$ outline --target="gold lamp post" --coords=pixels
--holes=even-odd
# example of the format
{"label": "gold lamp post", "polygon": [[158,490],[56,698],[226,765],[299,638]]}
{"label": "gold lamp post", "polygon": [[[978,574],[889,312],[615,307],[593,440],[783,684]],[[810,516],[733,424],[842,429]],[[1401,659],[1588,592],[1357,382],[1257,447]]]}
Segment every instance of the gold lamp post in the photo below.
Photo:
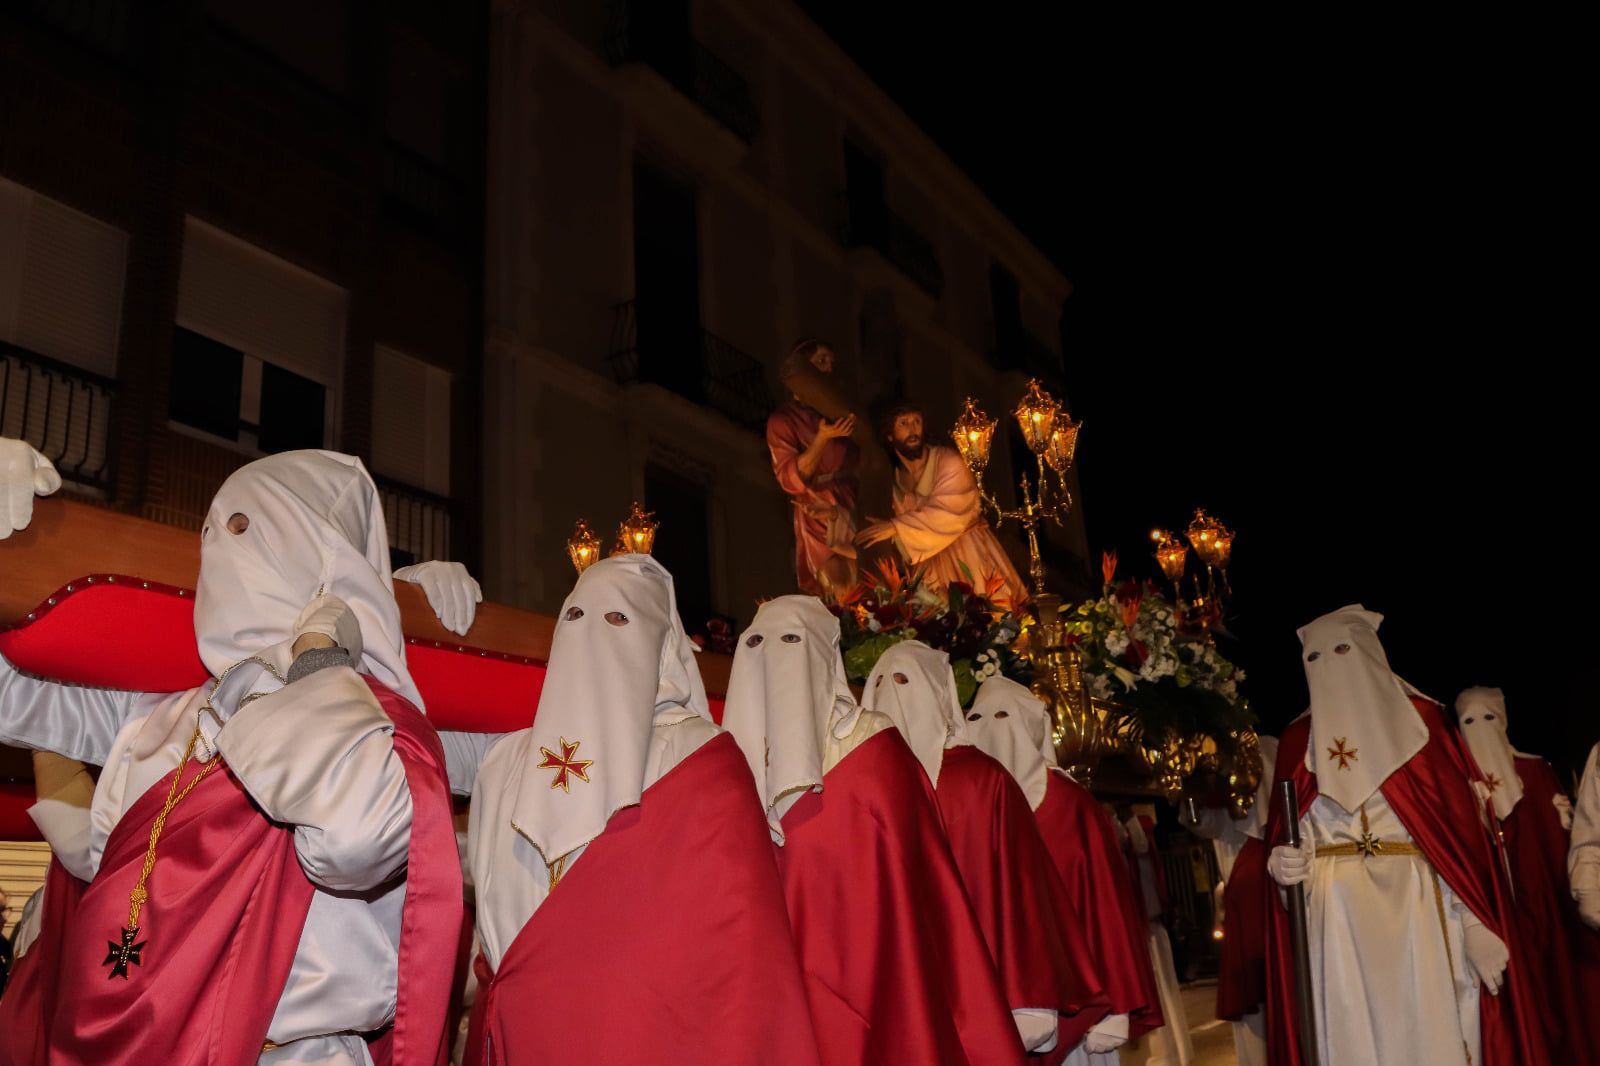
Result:
{"label": "gold lamp post", "polygon": [[651,554],[659,523],[654,520],[653,512],[645,512],[638,502],[634,502],[627,518],[619,525],[616,542],[612,550],[611,555],[631,553]]}
{"label": "gold lamp post", "polygon": [[1038,545],[1037,529],[1042,521],[1053,521],[1059,526],[1074,502],[1064,480],[1073,462],[1081,423],[1074,421],[1035,379],[1031,381],[1013,413],[1037,464],[1037,480],[1032,483],[1025,473],[1019,481],[1019,507],[1007,510],[985,490],[983,476],[988,461],[997,421],[987,417],[970,397],[966,400],[963,412],[953,428],[952,437],[978,483],[982,503],[990,509],[997,530],[1008,520],[1018,521],[1026,531],[1030,557],[1029,571],[1035,598],[1044,596],[1044,568]]}
{"label": "gold lamp post", "polygon": [[570,560],[576,571],[580,575],[600,558],[601,553],[599,540],[593,534],[585,520],[579,518],[572,536],[568,538],[566,545]]}

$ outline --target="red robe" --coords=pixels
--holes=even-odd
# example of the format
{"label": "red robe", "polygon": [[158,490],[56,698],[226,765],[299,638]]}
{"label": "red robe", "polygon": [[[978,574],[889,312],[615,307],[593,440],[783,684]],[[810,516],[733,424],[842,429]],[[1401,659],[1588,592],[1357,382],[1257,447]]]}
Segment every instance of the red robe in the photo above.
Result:
{"label": "red robe", "polygon": [[[36,1003],[61,1005],[53,1014],[5,1021],[0,1064],[219,1064],[256,1062],[298,946],[314,887],[299,868],[292,827],[269,822],[225,765],[196,786],[165,822],[149,899],[141,910],[138,940],[147,944],[127,980],[107,978],[106,951],[128,920],[129,894],[143,867],[151,825],[165,803],[170,777],[157,782],[122,815],[106,843],[99,870],[74,906],[57,907],[47,888],[45,924],[32,952],[54,956],[29,971],[39,986],[25,993]],[[399,987],[395,1026],[371,1047],[379,1066],[433,1066],[444,1052],[444,1019],[462,892],[442,746],[420,711],[372,679],[364,678],[395,725],[394,747],[406,771],[413,812],[399,960]],[[186,781],[197,771],[193,762],[183,768]]]}
{"label": "red robe", "polygon": [[1568,831],[1563,828],[1552,799],[1560,792],[1554,769],[1543,759],[1521,756],[1515,759],[1516,771],[1524,786],[1524,794],[1502,826],[1506,857],[1511,873],[1516,930],[1531,954],[1543,963],[1530,973],[1534,1002],[1544,1005],[1545,1033],[1552,1062],[1600,1062],[1600,935],[1580,921],[1567,878]]}
{"label": "red robe", "polygon": [[1163,1020],[1147,940],[1146,926],[1117,836],[1108,816],[1090,792],[1061,772],[1049,772],[1045,797],[1035,813],[1043,839],[1077,913],[1084,919],[1084,934],[1094,957],[1094,967],[1109,1000],[1109,1014],[1129,1014],[1129,1039],[1161,1027]]}
{"label": "red robe", "polygon": [[1269,887],[1266,860],[1269,850],[1261,840],[1249,837],[1240,849],[1224,889],[1223,939],[1220,946],[1216,1017],[1236,1022],[1261,1009],[1265,999],[1266,975],[1266,911],[1263,905]]}
{"label": "red robe", "polygon": [[640,804],[618,812],[526,923],[492,975],[479,957],[480,986],[466,1061],[474,1064],[560,1066],[567,1064],[770,1064],[774,1066],[816,1066],[818,1058],[768,830],[746,761],[730,735],[722,734],[703,745],[644,792]]}
{"label": "red robe", "polygon": [[1054,1009],[1060,1013],[1059,1046],[1064,1053],[1080,1042],[1091,1026],[1106,1016],[1110,1006],[1093,970],[1092,955],[1084,939],[1083,925],[1058,875],[1026,797],[1013,777],[993,758],[969,745],[945,749],[935,794],[955,862],[998,971],[1010,1009]]}
{"label": "red robe", "polygon": [[785,844],[776,852],[814,1025],[825,1066],[902,1062],[939,1066],[1022,1063],[1019,1038],[943,833],[932,787],[898,731],[889,729],[866,740],[825,775],[823,791],[804,794],[783,817]]}
{"label": "red robe", "polygon": [[[1469,755],[1445,728],[1438,704],[1415,697],[1412,704],[1427,726],[1430,738],[1422,750],[1392,774],[1380,787],[1384,797],[1434,870],[1473,914],[1508,945],[1511,958],[1500,995],[1480,994],[1482,1066],[1542,1066],[1553,1061],[1545,1051],[1527,976],[1538,964],[1506,921],[1507,898],[1501,861],[1484,826],[1480,804],[1469,782],[1475,774]],[[1293,972],[1287,915],[1274,882],[1268,877],[1263,888],[1268,915],[1267,986],[1267,1039],[1269,1059],[1275,1066],[1300,1066],[1301,1060],[1295,1026]],[[1275,781],[1294,780],[1301,814],[1308,811],[1317,795],[1317,777],[1304,766],[1311,721],[1308,714],[1289,724],[1281,739]],[[1286,840],[1282,806],[1274,802],[1265,837],[1270,846]]]}
{"label": "red robe", "polygon": [[858,483],[857,472],[860,450],[850,438],[836,438],[825,445],[812,478],[808,482],[799,472],[798,459],[816,437],[822,416],[814,409],[794,399],[779,406],[768,418],[766,436],[776,480],[791,500],[796,547],[796,584],[802,592],[820,596],[825,593],[815,574],[835,555],[829,544],[830,520],[815,512],[830,507],[853,513],[856,505]]}

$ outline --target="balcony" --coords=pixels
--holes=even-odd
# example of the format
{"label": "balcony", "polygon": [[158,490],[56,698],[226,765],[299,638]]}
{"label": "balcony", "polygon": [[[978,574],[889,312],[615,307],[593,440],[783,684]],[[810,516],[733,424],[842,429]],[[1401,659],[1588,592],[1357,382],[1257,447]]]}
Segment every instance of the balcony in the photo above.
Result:
{"label": "balcony", "polygon": [[752,143],[759,127],[759,116],[748,84],[739,73],[685,32],[669,32],[665,24],[637,17],[644,5],[621,1],[613,5],[612,28],[605,41],[606,60],[615,67],[638,63],[651,68],[678,92],[698,106],[747,145]]}
{"label": "balcony", "polygon": [[867,248],[877,252],[905,276],[936,301],[942,296],[944,277],[934,246],[908,222],[880,203],[869,210],[852,210],[848,197],[841,197],[839,241],[848,249]]}
{"label": "balcony", "polygon": [[689,358],[673,360],[664,352],[640,352],[635,300],[614,305],[610,363],[618,384],[645,382],[658,385],[716,411],[741,426],[761,433],[773,406],[761,361],[702,328],[687,342]]}
{"label": "balcony", "polygon": [[452,246],[463,243],[471,237],[471,227],[466,224],[468,213],[467,196],[459,181],[438,164],[392,141],[386,141],[382,153],[382,189],[386,203],[396,215],[405,218]]}
{"label": "balcony", "polygon": [[373,475],[382,503],[390,547],[391,563],[395,568],[426,560],[452,560],[452,534],[457,522],[457,505],[455,501],[391,479]]}
{"label": "balcony", "polygon": [[80,43],[115,60],[126,61],[133,52],[134,36],[131,25],[136,5],[133,0],[26,0],[15,7],[36,21],[47,25]]}
{"label": "balcony", "polygon": [[114,485],[109,444],[112,431],[112,404],[116,382],[0,341],[0,436],[24,439],[52,461],[64,480],[99,493],[109,493]]}
{"label": "balcony", "polygon": [[1025,330],[1008,340],[997,342],[990,362],[998,370],[1018,370],[1029,376],[1060,384],[1063,371],[1063,359],[1043,342]]}

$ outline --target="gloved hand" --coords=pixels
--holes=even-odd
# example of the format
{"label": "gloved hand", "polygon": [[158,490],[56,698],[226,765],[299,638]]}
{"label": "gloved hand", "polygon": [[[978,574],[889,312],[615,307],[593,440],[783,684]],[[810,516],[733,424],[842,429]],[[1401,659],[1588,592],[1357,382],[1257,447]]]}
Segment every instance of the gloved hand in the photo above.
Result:
{"label": "gloved hand", "polygon": [[25,441],[0,437],[0,540],[8,538],[12,532],[24,529],[31,521],[34,495],[50,495],[61,487],[61,478],[49,460]]}
{"label": "gloved hand", "polygon": [[1503,984],[1504,975],[1509,959],[1509,952],[1504,942],[1484,925],[1476,921],[1464,927],[1464,948],[1471,970],[1486,989],[1492,994],[1498,994]]}
{"label": "gloved hand", "polygon": [[1083,1041],[1083,1047],[1089,1054],[1101,1054],[1116,1050],[1128,1040],[1128,1015],[1120,1014],[1109,1016],[1090,1028]]}
{"label": "gloved hand", "polygon": [[1563,831],[1570,832],[1572,827],[1573,815],[1573,806],[1570,799],[1565,795],[1558,792],[1552,798],[1552,802],[1557,811]]}
{"label": "gloved hand", "polygon": [[[302,645],[302,638],[310,634],[320,634],[349,653],[352,665],[360,661],[364,646],[359,622],[350,607],[338,597],[325,594],[314,598],[302,611],[293,628],[292,654],[297,656],[307,648]],[[325,646],[318,642],[310,642],[311,646]]]}
{"label": "gloved hand", "polygon": [[1600,891],[1580,891],[1577,896],[1578,911],[1581,918],[1591,929],[1600,930]]}
{"label": "gloved hand", "polygon": [[394,572],[394,579],[420,584],[430,605],[446,629],[459,635],[466,635],[475,620],[476,605],[483,600],[481,587],[462,564],[455,562],[429,561],[400,568]]}
{"label": "gloved hand", "polygon": [[1307,880],[1310,874],[1315,852],[1313,847],[1303,844],[1299,850],[1288,845],[1279,845],[1271,851],[1267,864],[1269,873],[1277,884],[1285,887],[1297,885]]}

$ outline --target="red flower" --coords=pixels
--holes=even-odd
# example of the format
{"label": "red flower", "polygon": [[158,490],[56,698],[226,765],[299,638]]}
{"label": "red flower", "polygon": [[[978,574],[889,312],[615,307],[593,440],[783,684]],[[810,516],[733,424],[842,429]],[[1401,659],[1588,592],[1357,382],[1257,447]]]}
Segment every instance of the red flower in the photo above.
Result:
{"label": "red flower", "polygon": [[1148,650],[1142,642],[1130,639],[1129,644],[1124,653],[1123,657],[1132,669],[1137,670],[1141,668],[1150,656]]}
{"label": "red flower", "polygon": [[1113,581],[1118,562],[1118,557],[1116,551],[1111,551],[1102,553],[1102,567],[1103,583],[1109,586]]}

